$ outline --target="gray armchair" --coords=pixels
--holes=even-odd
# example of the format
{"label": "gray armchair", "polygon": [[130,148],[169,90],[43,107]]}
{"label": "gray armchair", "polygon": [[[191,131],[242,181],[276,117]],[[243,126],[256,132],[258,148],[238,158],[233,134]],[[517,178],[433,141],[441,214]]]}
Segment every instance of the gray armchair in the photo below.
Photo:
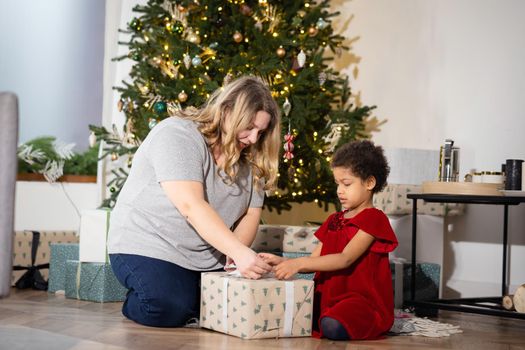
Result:
{"label": "gray armchair", "polygon": [[11,282],[13,247],[14,225],[15,189],[16,184],[17,164],[18,124],[18,108],[17,97],[12,93],[4,92],[0,92],[0,298],[9,295]]}

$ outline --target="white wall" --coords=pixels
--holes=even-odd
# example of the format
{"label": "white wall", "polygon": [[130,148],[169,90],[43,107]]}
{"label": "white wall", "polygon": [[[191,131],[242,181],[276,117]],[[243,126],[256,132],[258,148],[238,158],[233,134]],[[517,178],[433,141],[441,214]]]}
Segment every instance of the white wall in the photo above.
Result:
{"label": "white wall", "polygon": [[17,181],[16,187],[15,210],[15,220],[14,227],[15,231],[31,230],[50,231],[79,231],[80,223],[80,216],[82,211],[88,209],[94,209],[98,207],[100,203],[99,194],[96,183],[64,183],[60,182],[51,184],[46,182],[39,182]]}
{"label": "white wall", "polygon": [[102,102],[103,52],[105,0],[52,0],[40,1],[18,0],[0,0],[0,70],[0,90],[12,91],[18,94],[20,110],[20,126],[19,141],[24,142],[36,137],[45,135],[54,136],[66,142],[75,142],[79,150],[86,149],[88,144],[89,124],[102,124]]}
{"label": "white wall", "polygon": [[[446,138],[452,138],[461,149],[460,162],[460,177],[471,169],[486,170],[498,170],[507,158],[525,158],[525,138],[521,135],[525,129],[523,114],[525,107],[525,21],[521,18],[525,10],[525,2],[520,0],[356,0],[352,1],[332,1],[332,8],[341,11],[343,19],[355,15],[345,28],[344,21],[337,22],[347,37],[359,37],[352,45],[358,60],[359,76],[350,84],[356,92],[360,91],[363,103],[378,106],[375,114],[380,118],[389,120],[374,137],[375,141],[383,146],[437,150]],[[449,219],[444,246],[446,294],[499,295],[501,272],[502,207],[486,206],[468,206],[466,216]],[[511,283],[516,286],[525,282],[525,234],[525,204],[510,209]],[[349,74],[355,66],[348,60],[346,64]]]}

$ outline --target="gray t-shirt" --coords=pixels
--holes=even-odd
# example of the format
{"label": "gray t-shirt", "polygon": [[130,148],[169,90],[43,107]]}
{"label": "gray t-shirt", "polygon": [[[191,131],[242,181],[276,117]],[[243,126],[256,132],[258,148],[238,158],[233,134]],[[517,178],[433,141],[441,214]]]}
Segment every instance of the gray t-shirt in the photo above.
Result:
{"label": "gray t-shirt", "polygon": [[120,193],[116,204],[111,214],[108,247],[109,253],[118,253],[142,255],[171,262],[188,269],[200,271],[222,268],[224,262],[223,255],[204,240],[185,219],[170,201],[161,187],[159,182],[171,180],[197,181],[203,184],[205,199],[223,220],[227,227],[232,228],[238,219],[243,216],[249,207],[263,207],[264,192],[256,190],[253,185],[250,167],[246,165],[241,166],[236,183],[230,185],[217,173],[218,169],[202,135],[194,122],[176,117],[171,117],[162,121],[152,129],[135,154],[129,176]]}

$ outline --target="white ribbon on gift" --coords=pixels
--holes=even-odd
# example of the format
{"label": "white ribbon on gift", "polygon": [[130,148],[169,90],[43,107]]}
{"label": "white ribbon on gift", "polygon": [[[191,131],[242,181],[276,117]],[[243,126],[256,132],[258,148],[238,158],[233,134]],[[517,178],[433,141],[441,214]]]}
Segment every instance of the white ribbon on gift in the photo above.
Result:
{"label": "white ribbon on gift", "polygon": [[285,292],[286,290],[285,299],[285,315],[283,332],[285,337],[288,337],[292,335],[293,318],[294,310],[294,287],[292,281],[285,281]]}
{"label": "white ribbon on gift", "polygon": [[[285,337],[289,337],[292,335],[293,321],[295,298],[294,286],[293,281],[285,281],[285,310],[284,314],[283,335]],[[223,332],[226,333],[228,332],[228,293],[229,279],[224,277],[223,282],[223,310],[222,314]],[[236,277],[243,277],[237,269],[228,273],[229,276]],[[273,273],[269,273],[262,278],[273,278]]]}
{"label": "white ribbon on gift", "polygon": [[401,309],[403,306],[403,279],[404,271],[403,264],[407,262],[407,260],[403,258],[395,257],[391,257],[390,260],[394,265],[394,307],[397,309]]}
{"label": "white ribbon on gift", "polygon": [[[229,279],[227,278],[223,278],[223,311],[222,315],[223,321],[223,332],[227,334],[228,328],[228,322],[227,318],[228,314],[228,289]],[[228,274],[230,275],[233,273],[231,272]],[[233,271],[236,272],[238,271]]]}

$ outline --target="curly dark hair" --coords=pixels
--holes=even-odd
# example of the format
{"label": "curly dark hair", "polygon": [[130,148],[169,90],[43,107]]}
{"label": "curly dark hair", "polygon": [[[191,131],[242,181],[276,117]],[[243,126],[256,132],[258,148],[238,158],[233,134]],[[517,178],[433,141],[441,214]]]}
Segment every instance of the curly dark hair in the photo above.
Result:
{"label": "curly dark hair", "polygon": [[375,146],[374,143],[368,140],[351,141],[343,145],[337,149],[332,158],[331,168],[339,167],[346,168],[352,171],[354,175],[360,178],[364,181],[371,176],[375,177],[376,183],[372,191],[374,193],[380,192],[386,186],[390,168],[381,146]]}

